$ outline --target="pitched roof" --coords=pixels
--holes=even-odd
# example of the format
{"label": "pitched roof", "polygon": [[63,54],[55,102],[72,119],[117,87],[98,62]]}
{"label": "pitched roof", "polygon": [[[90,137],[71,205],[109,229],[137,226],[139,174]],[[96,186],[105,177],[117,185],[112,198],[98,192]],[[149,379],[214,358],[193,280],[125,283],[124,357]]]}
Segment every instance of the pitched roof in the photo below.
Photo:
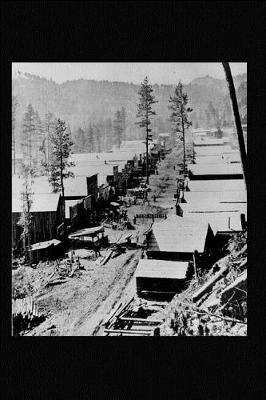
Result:
{"label": "pitched roof", "polygon": [[[51,193],[49,194],[33,194],[32,197],[32,201],[31,212],[52,212],[52,211],[56,212],[57,210],[60,194],[56,193]],[[22,202],[21,195],[19,194],[13,193],[12,196],[12,212],[14,212],[18,213],[22,212]]]}
{"label": "pitched roof", "polygon": [[244,179],[227,179],[226,180],[222,180],[222,184],[220,180],[195,180],[189,181],[188,186],[191,192],[202,192],[207,191],[211,192],[220,191],[246,191]]}
{"label": "pitched roof", "polygon": [[208,222],[210,225],[214,234],[218,232],[241,231],[242,231],[242,228],[240,214],[239,212],[223,212],[221,213],[200,213],[190,214],[190,218],[192,218],[196,219],[194,220],[199,222],[203,220]]}
{"label": "pitched roof", "polygon": [[238,175],[243,174],[242,167],[240,164],[231,164],[221,163],[219,164],[197,164],[191,165],[190,164],[189,169],[192,175],[196,176],[203,175]]}
{"label": "pitched roof", "polygon": [[184,192],[184,197],[188,204],[202,204],[211,201],[218,203],[239,203],[237,202],[243,203],[247,202],[247,196],[245,191],[220,191],[212,192],[214,191],[195,192],[192,191],[188,192]]}
{"label": "pitched roof", "polygon": [[216,145],[212,146],[198,146],[194,147],[194,152],[195,150],[196,155],[203,155],[201,156],[208,155],[218,155],[223,154],[234,153],[238,151],[239,150],[232,150],[232,148],[228,145],[222,145],[214,146]]}
{"label": "pitched roof", "polygon": [[192,203],[193,204],[187,203],[181,203],[180,206],[185,214],[188,213],[210,213],[221,212],[219,213],[228,212],[240,212],[246,214],[247,214],[247,207],[246,203],[221,203],[215,202],[211,199],[208,201],[206,201],[202,203],[199,202],[198,204]]}
{"label": "pitched roof", "polygon": [[70,239],[73,238],[78,238],[80,236],[87,236],[91,235],[95,233],[95,234],[97,233],[104,232],[104,227],[102,226],[96,226],[98,227],[87,228],[79,230],[74,232],[68,236]]}
{"label": "pitched roof", "polygon": [[154,223],[152,230],[155,238],[158,244],[160,251],[171,252],[194,252],[194,250],[198,250],[200,252],[204,251],[205,244],[208,228],[208,224],[206,221],[202,221],[200,224],[189,218],[190,217],[182,218],[174,215],[169,217],[163,222]]}
{"label": "pitched roof", "polygon": [[185,279],[188,267],[188,263],[186,262],[167,261],[157,260],[141,259],[138,264],[135,273],[136,278],[140,277],[151,278],[174,279]]}
{"label": "pitched roof", "polygon": [[196,146],[208,146],[223,145],[225,142],[223,138],[198,138],[200,139],[195,139],[193,143],[195,147]]}

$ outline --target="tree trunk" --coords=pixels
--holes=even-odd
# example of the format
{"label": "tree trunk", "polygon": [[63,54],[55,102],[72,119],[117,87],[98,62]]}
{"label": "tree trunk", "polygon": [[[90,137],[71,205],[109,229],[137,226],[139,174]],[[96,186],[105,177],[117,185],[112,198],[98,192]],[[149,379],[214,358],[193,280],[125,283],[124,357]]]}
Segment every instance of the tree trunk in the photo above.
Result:
{"label": "tree trunk", "polygon": [[186,161],[186,157],[185,142],[185,132],[183,118],[182,116],[182,126],[183,142],[183,167],[184,171],[183,172],[185,178],[185,173]]}
{"label": "tree trunk", "polygon": [[224,61],[223,66],[228,84],[230,95],[233,110],[236,128],[237,130],[238,140],[242,165],[243,173],[246,186],[247,186],[247,157],[244,140],[243,133],[239,111],[236,95],[234,84],[233,80],[229,63],[225,62]]}
{"label": "tree trunk", "polygon": [[148,157],[148,138],[149,130],[148,132],[149,127],[148,122],[148,117],[147,115],[146,128],[146,183],[149,184],[149,179],[148,160],[149,162]]}
{"label": "tree trunk", "polygon": [[65,205],[64,190],[63,173],[63,165],[62,160],[62,156],[61,154],[60,161],[60,175],[61,183],[62,199],[63,216],[63,217],[65,221]]}

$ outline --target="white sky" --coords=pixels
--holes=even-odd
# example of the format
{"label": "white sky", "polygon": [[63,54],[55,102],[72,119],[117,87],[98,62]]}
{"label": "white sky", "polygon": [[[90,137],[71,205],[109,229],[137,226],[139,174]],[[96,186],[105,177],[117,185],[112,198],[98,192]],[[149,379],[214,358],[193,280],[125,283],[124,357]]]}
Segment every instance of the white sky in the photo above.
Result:
{"label": "white sky", "polygon": [[[154,84],[175,84],[181,79],[183,83],[188,83],[195,78],[209,75],[215,78],[224,78],[225,76],[221,63],[136,63],[48,63],[12,63],[12,73],[17,71],[26,72],[40,76],[49,79],[51,78],[59,84],[68,80],[74,80],[82,78],[92,80],[103,80],[139,83],[148,75],[150,82]],[[233,76],[247,72],[247,63],[230,63]]]}

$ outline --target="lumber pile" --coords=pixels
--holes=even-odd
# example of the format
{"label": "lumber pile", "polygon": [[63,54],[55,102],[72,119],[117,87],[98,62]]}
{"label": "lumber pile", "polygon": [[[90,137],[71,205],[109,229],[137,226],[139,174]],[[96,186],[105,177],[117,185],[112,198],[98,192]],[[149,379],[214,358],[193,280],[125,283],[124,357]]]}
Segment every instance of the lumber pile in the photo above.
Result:
{"label": "lumber pile", "polygon": [[13,335],[16,336],[22,331],[24,331],[28,329],[32,329],[33,327],[38,325],[45,320],[45,315],[41,312],[31,296],[29,296],[22,299],[17,299],[12,301],[12,308],[13,330]]}

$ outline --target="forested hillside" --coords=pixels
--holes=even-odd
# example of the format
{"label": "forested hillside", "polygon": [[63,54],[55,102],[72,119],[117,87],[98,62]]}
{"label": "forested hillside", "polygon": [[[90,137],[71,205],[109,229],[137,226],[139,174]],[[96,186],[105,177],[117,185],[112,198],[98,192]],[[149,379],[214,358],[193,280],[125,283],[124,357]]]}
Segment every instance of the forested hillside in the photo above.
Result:
{"label": "forested hillside", "polygon": [[[23,117],[30,103],[42,121],[48,112],[64,120],[69,124],[76,147],[76,151],[80,151],[94,141],[96,149],[107,149],[115,142],[113,135],[113,125],[117,110],[125,109],[125,128],[123,134],[123,139],[133,139],[142,138],[142,132],[136,125],[136,115],[139,85],[131,83],[87,80],[81,79],[58,84],[53,81],[30,74],[17,72],[13,78],[12,83],[12,95],[16,98],[15,133],[16,143],[21,144],[21,128]],[[215,127],[218,119],[214,116],[218,115],[222,126],[232,125],[232,117],[231,108],[226,81],[221,79],[215,79],[209,76],[194,79],[190,84],[185,85],[192,109],[191,118],[194,127]],[[172,128],[169,119],[169,96],[173,94],[174,85],[163,85],[153,84],[154,94],[157,101],[154,108],[157,114],[152,127],[155,138],[158,133],[168,131]],[[246,111],[247,74],[242,74],[234,78],[236,87],[240,96],[240,102],[241,114],[244,118]]]}

